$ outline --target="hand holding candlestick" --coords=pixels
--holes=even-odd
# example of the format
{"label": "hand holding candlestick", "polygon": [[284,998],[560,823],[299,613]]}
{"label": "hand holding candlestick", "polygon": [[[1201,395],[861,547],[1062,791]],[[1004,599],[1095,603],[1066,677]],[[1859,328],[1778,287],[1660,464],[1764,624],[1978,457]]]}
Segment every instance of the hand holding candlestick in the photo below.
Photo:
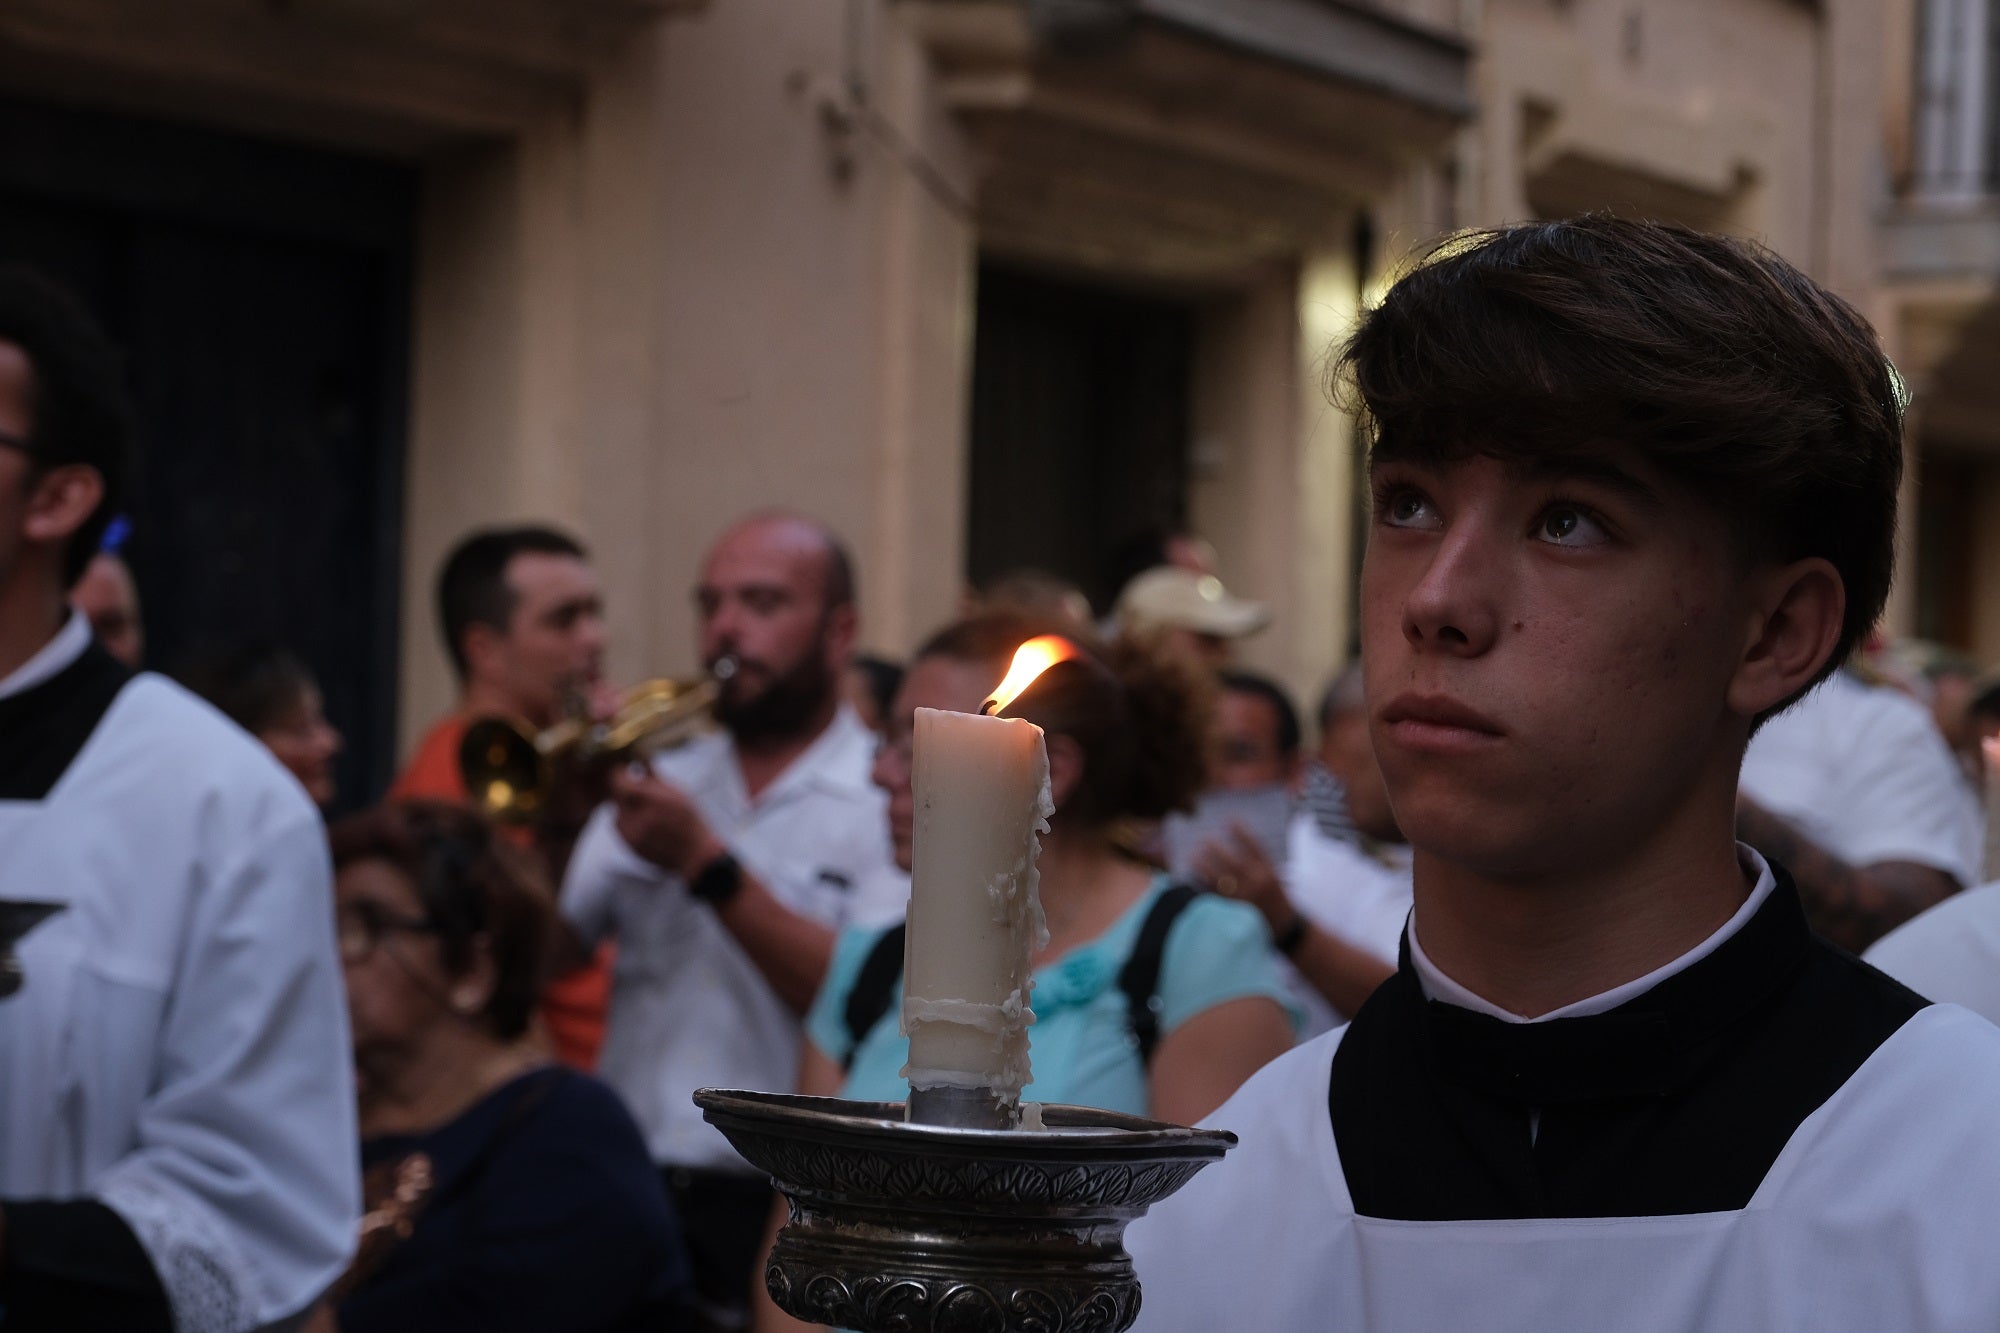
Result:
{"label": "hand holding candlestick", "polygon": [[1026,721],[996,716],[1042,669],[1077,653],[1060,637],[1024,644],[1006,681],[981,715],[917,709],[913,741],[913,884],[906,944],[904,1029],[910,1040],[908,1104],[706,1089],[695,1094],[707,1117],[751,1163],[769,1174],[790,1204],[764,1272],[777,1306],[809,1323],[883,1333],[920,1328],[936,1333],[1039,1333],[1060,1329],[1119,1333],[1138,1315],[1140,1289],[1122,1238],[1126,1224],[1228,1150],[1235,1137],[1077,1106],[1045,1105],[1023,1126],[1019,1096],[1028,1083],[1029,965],[1046,939],[1039,912],[1038,839],[1053,808],[1042,731]]}

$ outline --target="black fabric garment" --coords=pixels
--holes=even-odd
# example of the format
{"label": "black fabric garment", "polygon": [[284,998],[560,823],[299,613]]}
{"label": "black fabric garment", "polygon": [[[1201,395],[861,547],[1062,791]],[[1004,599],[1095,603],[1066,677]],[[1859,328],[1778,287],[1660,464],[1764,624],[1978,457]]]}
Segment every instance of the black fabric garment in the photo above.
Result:
{"label": "black fabric garment", "polygon": [[740,1172],[670,1166],[659,1168],[662,1182],[685,1227],[697,1307],[691,1328],[704,1333],[742,1327],[747,1314],[752,1281],[757,1277],[774,1195],[769,1179]]}
{"label": "black fabric garment", "polygon": [[1359,1215],[1404,1220],[1649,1216],[1743,1208],[1797,1127],[1927,1001],[1808,931],[1796,888],[1776,865],[1777,888],[1744,926],[1707,957],[1628,1002],[1601,1015],[1517,1025],[1424,997],[1405,944],[1401,968],[1359,1011],[1334,1057],[1328,1103],[1345,1179]]}
{"label": "black fabric garment", "polygon": [[523,1074],[492,1092],[452,1121],[426,1134],[378,1137],[362,1143],[363,1171],[423,1154],[431,1182],[408,1232],[338,1304],[342,1333],[678,1333],[690,1327],[683,1313],[689,1276],[681,1232],[629,1113],[604,1083],[565,1067],[553,1066]]}
{"label": "black fabric garment", "polygon": [[39,801],[58,783],[133,673],[93,639],[81,657],[48,680],[0,700],[0,800]]}
{"label": "black fabric garment", "polygon": [[149,1257],[121,1215],[94,1199],[64,1201],[9,1201],[4,1205],[6,1236],[4,1268],[0,1268],[0,1328],[9,1333],[53,1333],[58,1330],[115,1329],[123,1333],[173,1333],[174,1323],[167,1295]]}

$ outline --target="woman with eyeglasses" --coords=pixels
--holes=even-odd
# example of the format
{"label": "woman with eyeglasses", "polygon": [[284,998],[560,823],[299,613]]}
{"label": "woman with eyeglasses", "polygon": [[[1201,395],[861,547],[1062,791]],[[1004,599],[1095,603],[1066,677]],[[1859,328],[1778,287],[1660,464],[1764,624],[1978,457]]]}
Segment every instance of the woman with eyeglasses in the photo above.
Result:
{"label": "woman with eyeglasses", "polygon": [[391,803],[340,821],[331,830],[338,934],[353,1032],[365,1211],[357,1258],[309,1329],[364,1333],[398,1330],[565,1330],[570,1332],[678,1329],[687,1272],[679,1231],[635,1123],[609,1088],[549,1059],[528,1028],[541,982],[553,919],[551,896],[532,865],[475,812],[440,802]]}

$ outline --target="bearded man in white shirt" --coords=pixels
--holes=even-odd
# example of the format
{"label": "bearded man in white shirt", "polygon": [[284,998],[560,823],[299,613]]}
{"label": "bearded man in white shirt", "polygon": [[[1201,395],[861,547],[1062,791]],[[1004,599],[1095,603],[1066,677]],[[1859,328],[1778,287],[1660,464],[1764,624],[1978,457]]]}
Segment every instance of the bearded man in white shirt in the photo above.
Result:
{"label": "bearded man in white shirt", "polygon": [[0,273],[0,893],[60,907],[19,946],[26,986],[0,1003],[0,1324],[13,1333],[52,1328],[237,1333],[294,1318],[338,1275],[355,1240],[359,1195],[349,1038],[332,927],[330,872],[321,819],[303,790],[256,741],[174,683],[117,663],[65,600],[129,481],[131,428],[112,349],[68,299],[27,274]]}
{"label": "bearded man in white shirt", "polygon": [[703,1119],[689,1097],[700,1086],[788,1089],[797,1071],[801,1018],[823,979],[836,931],[848,923],[886,923],[901,917],[908,883],[895,869],[887,833],[885,797],[868,779],[876,738],[842,700],[841,683],[859,628],[851,564],[839,541],[820,524],[792,514],[764,512],[735,524],[710,549],[696,590],[702,660],[710,671],[731,662],[716,711],[725,733],[659,756],[651,773],[614,775],[612,801],[595,815],[577,847],[563,887],[562,910],[583,941],[618,940],[611,1005],[600,1071],[633,1109],[683,1218],[707,1315],[720,1327],[741,1320],[770,1207],[770,1189]]}

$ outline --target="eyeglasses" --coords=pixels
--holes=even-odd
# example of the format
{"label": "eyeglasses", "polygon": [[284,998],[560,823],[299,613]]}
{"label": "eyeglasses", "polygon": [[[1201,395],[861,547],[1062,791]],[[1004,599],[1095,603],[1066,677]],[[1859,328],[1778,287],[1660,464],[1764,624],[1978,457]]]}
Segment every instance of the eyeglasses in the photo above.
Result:
{"label": "eyeglasses", "polygon": [[336,938],[339,955],[344,963],[356,964],[365,960],[389,937],[396,934],[439,934],[440,927],[426,918],[405,916],[391,912],[373,903],[363,902],[337,907],[336,912]]}

